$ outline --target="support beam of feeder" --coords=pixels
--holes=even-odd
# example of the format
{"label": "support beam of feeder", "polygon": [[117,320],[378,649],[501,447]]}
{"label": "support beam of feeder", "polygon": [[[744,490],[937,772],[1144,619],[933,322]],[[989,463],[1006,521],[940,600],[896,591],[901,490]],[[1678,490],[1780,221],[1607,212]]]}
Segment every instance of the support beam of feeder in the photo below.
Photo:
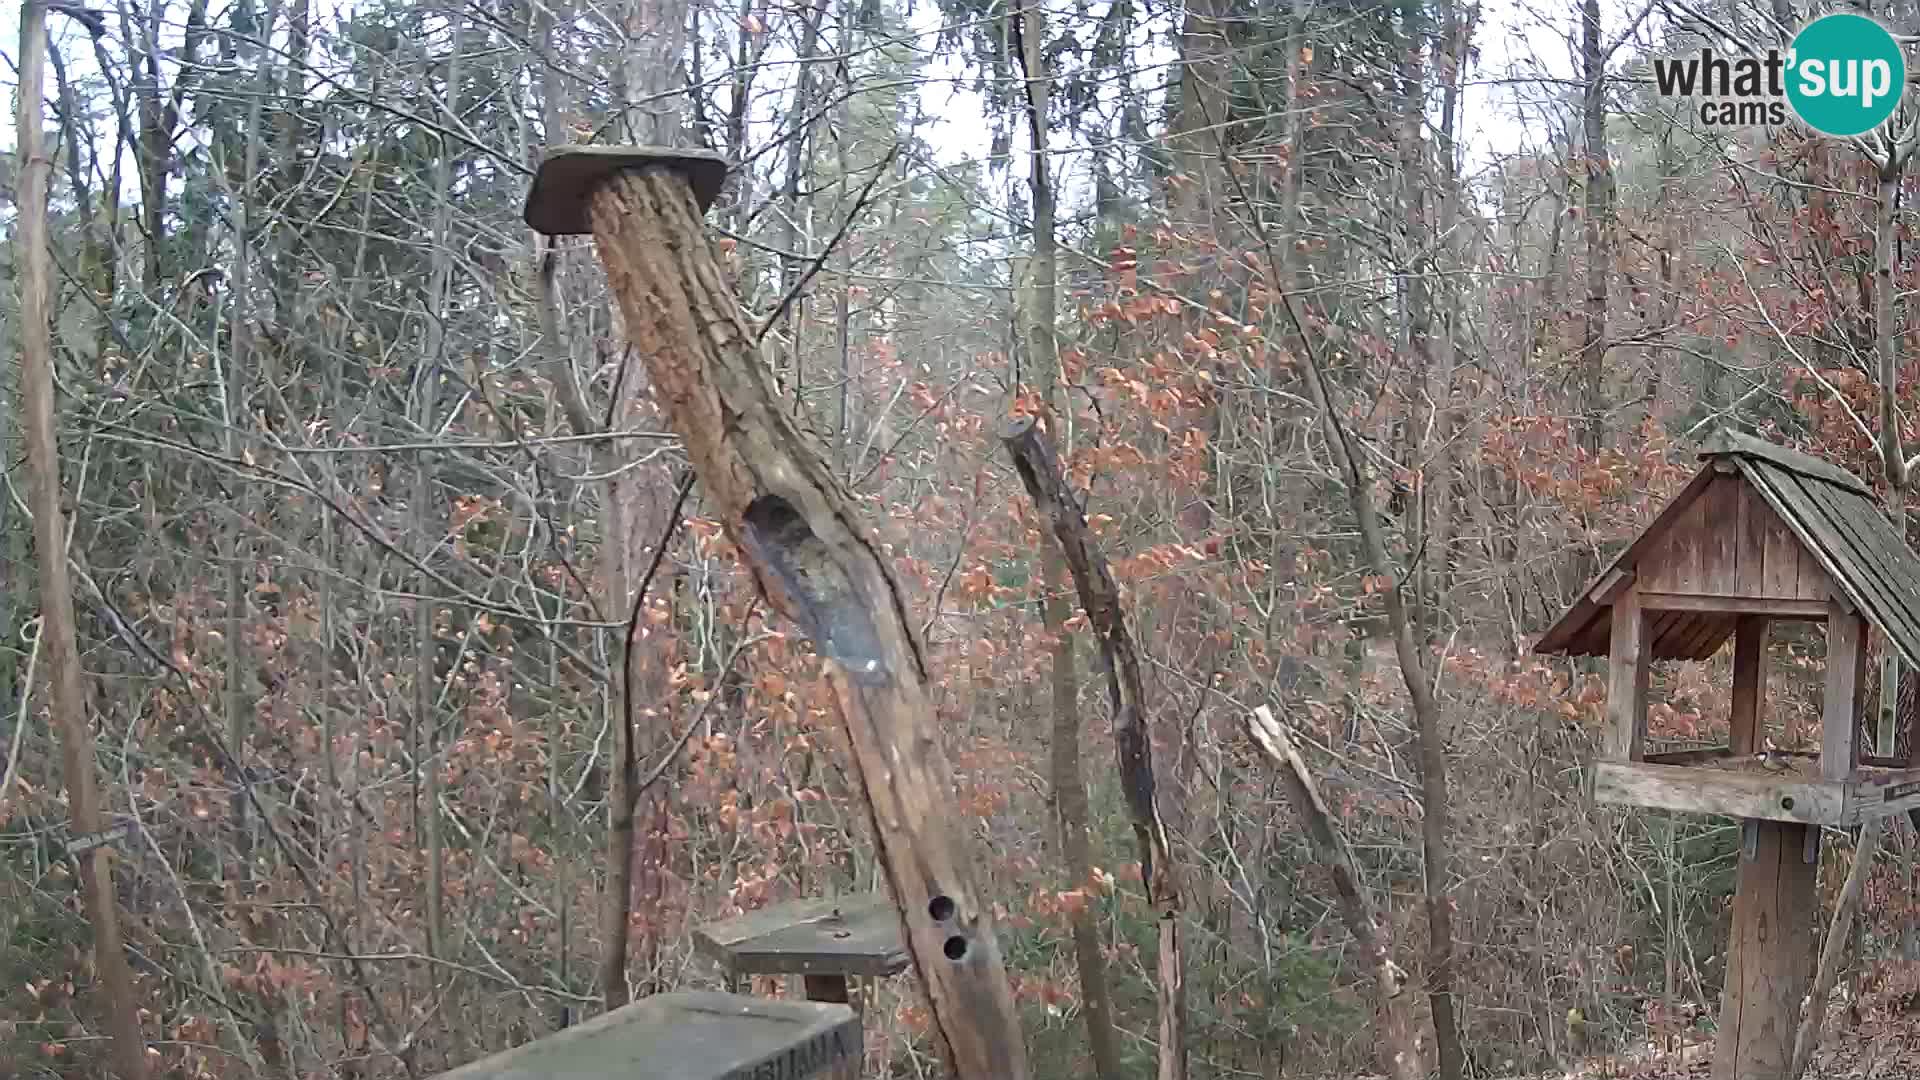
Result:
{"label": "support beam of feeder", "polygon": [[1827,652],[1821,757],[1822,779],[1845,781],[1850,778],[1856,765],[1858,725],[1857,704],[1864,681],[1865,649],[1865,619],[1830,600],[1827,627]]}
{"label": "support beam of feeder", "polygon": [[1737,757],[1752,755],[1760,750],[1762,709],[1765,693],[1765,656],[1769,624],[1765,616],[1740,616],[1736,624],[1734,665],[1730,717],[1730,753]]}
{"label": "support beam of feeder", "polygon": [[1616,596],[1611,615],[1608,709],[1609,722],[1607,752],[1610,758],[1621,761],[1639,761],[1642,755],[1646,721],[1651,652],[1646,639],[1646,622],[1636,587],[1628,586]]}
{"label": "support beam of feeder", "polygon": [[912,955],[948,1065],[963,1080],[1025,1080],[1026,1051],[988,905],[975,888],[951,771],[936,724],[923,659],[899,584],[853,499],[776,397],[752,330],[703,230],[701,207],[710,197],[684,159],[633,151],[571,164],[564,153],[547,159],[529,197],[527,216],[566,225],[577,223],[577,209],[549,204],[586,193],[589,223],[634,355],[644,362],[655,400],[685,444],[707,505],[723,525],[770,604],[804,630],[824,659]]}
{"label": "support beam of feeder", "polygon": [[1712,1076],[1713,1080],[1778,1080],[1786,1074],[1812,961],[1813,915],[1818,909],[1815,885],[1818,866],[1805,858],[1808,831],[1819,827],[1773,821],[1748,821],[1745,826],[1757,833],[1752,858],[1741,857],[1728,945],[1728,964]]}

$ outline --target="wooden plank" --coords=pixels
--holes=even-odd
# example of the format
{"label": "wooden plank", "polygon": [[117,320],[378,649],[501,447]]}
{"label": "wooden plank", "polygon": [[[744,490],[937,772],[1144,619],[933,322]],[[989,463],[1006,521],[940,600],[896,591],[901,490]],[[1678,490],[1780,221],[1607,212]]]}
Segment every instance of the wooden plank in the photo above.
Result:
{"label": "wooden plank", "polygon": [[1824,621],[1827,615],[1827,601],[1802,599],[1790,597],[1659,593],[1641,591],[1641,608],[1650,611],[1682,611],[1724,614],[1758,615],[1810,621]]}
{"label": "wooden plank", "polygon": [[[1825,593],[1810,598],[1801,594],[1799,567],[1803,544],[1773,506],[1767,503],[1756,482],[1749,478],[1748,494],[1750,502],[1757,503],[1765,515],[1762,541],[1764,545],[1763,588],[1765,595],[1793,597],[1819,600]],[[1750,515],[1756,511],[1750,507]]]}
{"label": "wooden plank", "polygon": [[1895,639],[1911,634],[1902,650],[1920,645],[1920,563],[1916,563],[1913,553],[1874,502],[1814,484],[1806,486],[1827,513],[1827,526],[1834,536],[1833,549],[1844,545],[1864,572],[1856,590],[1864,602],[1862,609]]}
{"label": "wooden plank", "polygon": [[1860,616],[1847,614],[1837,602],[1830,611],[1827,627],[1827,658],[1822,722],[1821,775],[1826,780],[1847,780],[1855,769],[1857,749],[1857,714],[1865,624]]}
{"label": "wooden plank", "polygon": [[1818,864],[1804,859],[1810,826],[1762,820],[1753,824],[1756,834],[1753,858],[1740,861],[1730,930],[1728,962],[1712,1076],[1717,1080],[1778,1080],[1785,1075],[1812,966],[1813,920],[1808,914],[1818,908],[1815,892]]}
{"label": "wooden plank", "polygon": [[1576,600],[1535,643],[1533,651],[1541,655],[1564,654],[1582,630],[1589,626],[1605,609],[1593,604],[1587,595],[1616,569],[1636,567],[1642,556],[1660,544],[1668,529],[1716,477],[1710,466],[1697,471],[1682,490],[1673,497],[1641,534],[1596,575],[1581,592]]}
{"label": "wooden plank", "polygon": [[[1756,465],[1747,474],[1764,499],[1772,506],[1800,544],[1807,556],[1815,560],[1819,575],[1827,578],[1818,596],[1824,598],[1837,589],[1857,606],[1864,603],[1857,584],[1860,572],[1852,563],[1850,553],[1830,551],[1824,511],[1801,486],[1794,475]],[[1806,588],[1810,571],[1797,574],[1797,590]],[[1825,569],[1829,564],[1835,569],[1829,575]]]}
{"label": "wooden plank", "polygon": [[1767,586],[1766,569],[1766,542],[1768,528],[1774,518],[1772,511],[1760,502],[1749,481],[1742,474],[1734,479],[1735,530],[1737,537],[1740,574],[1739,587],[1731,591],[1748,596],[1774,596]]}
{"label": "wooden plank", "polygon": [[694,930],[695,947],[727,970],[742,974],[804,974],[883,977],[903,971],[912,962],[902,936],[898,911],[889,902],[858,896],[800,901],[776,905]]}
{"label": "wooden plank", "polygon": [[1739,560],[1739,535],[1738,510],[1745,481],[1736,475],[1720,475],[1701,499],[1703,515],[1702,549],[1703,577],[1698,593],[1725,595],[1742,593],[1743,580]]}
{"label": "wooden plank", "polygon": [[1593,765],[1594,797],[1597,802],[1732,817],[1837,825],[1843,823],[1848,785],[1823,781],[1786,779],[1770,775],[1724,771],[1709,768],[1602,760]]}
{"label": "wooden plank", "polygon": [[1646,621],[1638,603],[1637,588],[1629,587],[1618,597],[1612,610],[1609,671],[1608,730],[1608,756],[1617,761],[1637,761],[1642,754],[1646,720],[1647,697],[1651,660],[1645,639]]}
{"label": "wooden plank", "polygon": [[599,1080],[611,1076],[630,1080],[748,1080],[846,1076],[843,1066],[862,1054],[861,1022],[847,1005],[758,998],[711,992],[679,992],[655,995],[510,1050],[441,1074],[440,1080]]}
{"label": "wooden plank", "polygon": [[1589,600],[1598,605],[1607,606],[1612,604],[1621,590],[1635,581],[1635,575],[1630,568],[1616,568],[1606,572],[1587,594]]}
{"label": "wooden plank", "polygon": [[1729,454],[1757,458],[1790,471],[1819,478],[1871,497],[1871,489],[1863,480],[1833,463],[1735,431],[1726,430],[1707,440],[1701,458]]}
{"label": "wooden plank", "polygon": [[1857,819],[1862,821],[1920,810],[1920,768],[1899,768],[1895,769],[1879,769],[1860,777],[1851,785],[1849,799]]}
{"label": "wooden plank", "polygon": [[1729,752],[1737,756],[1753,755],[1760,748],[1764,729],[1762,713],[1766,681],[1766,647],[1769,624],[1764,617],[1748,615],[1740,618],[1736,627],[1734,664],[1731,703]]}
{"label": "wooden plank", "polygon": [[1729,747],[1719,746],[1691,750],[1648,753],[1644,755],[1644,761],[1649,764],[1696,766],[1721,760],[1733,755]]}
{"label": "wooden plank", "polygon": [[[1704,660],[1713,655],[1733,632],[1734,619],[1700,612],[1688,613],[1686,623],[1677,636],[1674,656],[1681,659]],[[1656,649],[1654,655],[1657,659],[1663,654]]]}

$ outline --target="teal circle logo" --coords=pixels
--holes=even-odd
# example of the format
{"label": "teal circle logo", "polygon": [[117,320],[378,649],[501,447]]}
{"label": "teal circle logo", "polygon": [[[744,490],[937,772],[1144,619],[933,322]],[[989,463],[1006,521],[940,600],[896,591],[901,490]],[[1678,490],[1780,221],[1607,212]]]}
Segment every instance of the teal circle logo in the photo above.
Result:
{"label": "teal circle logo", "polygon": [[1801,120],[1816,131],[1833,137],[1852,137],[1870,132],[1886,121],[1897,107],[1906,82],[1906,64],[1901,48],[1889,31],[1876,20],[1850,12],[1824,16],[1809,23],[1794,37],[1787,59],[1787,98]]}

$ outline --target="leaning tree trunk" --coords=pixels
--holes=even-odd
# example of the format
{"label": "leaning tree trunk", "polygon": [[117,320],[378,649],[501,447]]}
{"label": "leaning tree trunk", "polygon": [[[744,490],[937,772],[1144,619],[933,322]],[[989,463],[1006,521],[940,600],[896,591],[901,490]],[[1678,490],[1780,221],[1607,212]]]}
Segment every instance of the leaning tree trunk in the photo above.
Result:
{"label": "leaning tree trunk", "polygon": [[[76,839],[100,832],[104,825],[96,783],[95,746],[87,715],[67,558],[66,513],[63,507],[55,420],[50,316],[51,264],[47,218],[51,164],[44,142],[42,114],[47,28],[46,5],[32,2],[22,7],[18,103],[18,251],[22,268],[20,289],[21,395],[42,608],[41,638],[49,661],[50,717],[60,736],[73,834]],[[147,1073],[146,1047],[119,924],[109,845],[102,842],[78,859],[85,909],[94,936],[93,965],[100,981],[99,1006],[111,1035],[113,1063],[119,1080],[143,1080]]]}
{"label": "leaning tree trunk", "polygon": [[1184,1034],[1184,967],[1180,934],[1181,902],[1168,832],[1158,810],[1140,658],[1121,607],[1118,587],[1070,488],[1061,462],[1033,419],[1024,418],[1011,424],[1000,436],[1031,498],[1047,523],[1066,560],[1090,624],[1098,636],[1110,695],[1119,776],[1140,850],[1143,881],[1158,924],[1157,989],[1159,1024],[1159,1080],[1179,1080],[1187,1074]]}
{"label": "leaning tree trunk", "polygon": [[821,656],[849,738],[880,855],[901,912],[908,948],[928,1000],[943,1057],[963,1080],[1025,1080],[1026,1052],[989,905],[976,891],[953,797],[955,780],[934,721],[926,664],[898,582],[850,494],[827,466],[816,442],[801,433],[775,397],[755,336],[706,237],[690,183],[667,168],[642,165],[601,181],[590,197],[589,221],[632,347],[646,363],[655,399],[684,441],[705,496],[772,605],[808,633]]}

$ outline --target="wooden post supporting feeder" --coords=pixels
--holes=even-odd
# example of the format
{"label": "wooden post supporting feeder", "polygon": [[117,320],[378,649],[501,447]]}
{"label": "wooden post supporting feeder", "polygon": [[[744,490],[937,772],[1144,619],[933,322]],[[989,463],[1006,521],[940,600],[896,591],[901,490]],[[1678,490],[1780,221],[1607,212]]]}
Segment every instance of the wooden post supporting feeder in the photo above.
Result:
{"label": "wooden post supporting feeder", "polygon": [[654,398],[685,445],[705,497],[772,606],[799,625],[825,660],[911,956],[928,998],[943,1057],[963,1080],[1025,1080],[1028,1062],[989,908],[975,890],[954,797],[955,783],[937,731],[919,642],[892,572],[853,499],[776,397],[754,335],[705,234],[701,216],[724,182],[725,162],[716,155],[641,148],[576,148],[550,153],[536,175],[524,214],[529,225],[546,233],[592,232],[634,355],[645,364]]}
{"label": "wooden post supporting feeder", "polygon": [[857,1067],[862,1045],[861,1019],[846,1005],[766,999],[709,992],[683,992],[655,995],[519,1047],[441,1074],[439,1080],[754,1080],[834,1080],[851,1063]]}
{"label": "wooden post supporting feeder", "polygon": [[[1780,1080],[1791,1057],[1800,1007],[1811,974],[1820,827],[1846,827],[1920,806],[1920,772],[1892,759],[1892,745],[1862,755],[1857,738],[1869,630],[1911,665],[1920,658],[1920,561],[1889,523],[1863,481],[1828,463],[1739,433],[1723,432],[1701,455],[1707,463],[1644,532],[1608,566],[1536,645],[1536,653],[1610,657],[1607,739],[1591,773],[1596,802],[1741,817],[1743,840],[1713,1076],[1717,1080]],[[1708,659],[1731,638],[1735,646],[1729,746],[1649,754],[1646,727],[1649,666],[1656,659]],[[1828,645],[1822,740],[1818,754],[1771,750],[1764,737],[1765,643],[1770,622],[1824,622]]]}

